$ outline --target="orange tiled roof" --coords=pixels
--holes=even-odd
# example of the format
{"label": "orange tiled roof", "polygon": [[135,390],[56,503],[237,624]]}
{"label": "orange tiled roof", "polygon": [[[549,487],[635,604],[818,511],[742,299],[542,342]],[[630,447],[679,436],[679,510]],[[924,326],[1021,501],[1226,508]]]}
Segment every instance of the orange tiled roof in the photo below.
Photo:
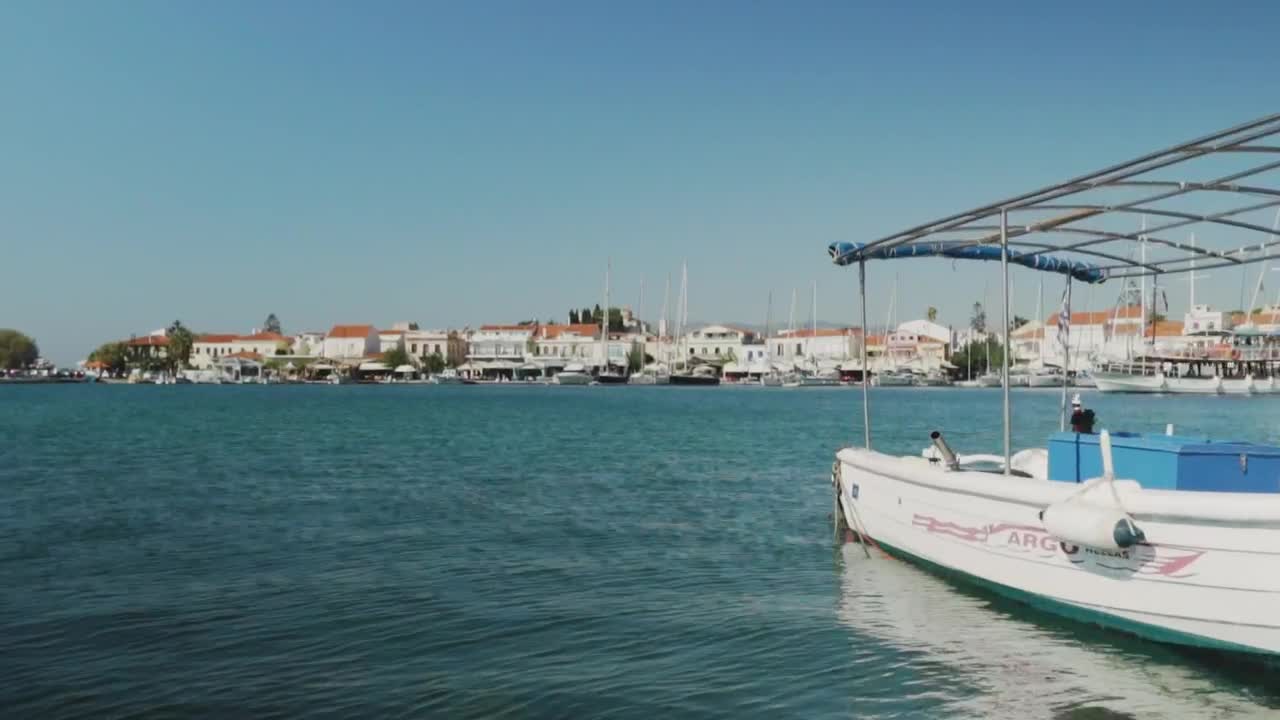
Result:
{"label": "orange tiled roof", "polygon": [[857,335],[861,334],[861,328],[818,328],[816,331],[812,329],[798,329],[794,331],[780,331],[779,335],[788,338],[825,337],[835,337]]}
{"label": "orange tiled roof", "polygon": [[257,361],[261,361],[262,355],[258,353],[245,351],[241,351],[223,356],[222,357],[227,358],[248,359]]}
{"label": "orange tiled roof", "polygon": [[240,337],[234,334],[201,334],[195,338],[195,342],[199,343],[216,344],[224,344],[233,342]]}
{"label": "orange tiled roof", "polygon": [[[1155,325],[1155,333],[1157,337],[1165,337],[1180,336],[1183,334],[1184,324],[1179,321],[1158,321]],[[1135,325],[1114,328],[1114,333],[1121,336],[1134,335],[1139,335],[1139,326]],[[1151,323],[1148,323],[1142,328],[1141,335],[1150,337],[1152,327]]]}
{"label": "orange tiled roof", "polygon": [[406,331],[393,329],[389,329],[387,330],[379,330],[377,331],[379,335],[404,335]]}
{"label": "orange tiled roof", "polygon": [[[1099,325],[1109,323],[1115,320],[1138,320],[1141,316],[1141,307],[1137,305],[1129,305],[1116,309],[1102,311],[1080,312],[1072,312],[1071,317],[1071,325]],[[1048,326],[1057,327],[1059,314],[1055,313],[1045,318],[1044,324]]]}
{"label": "orange tiled roof", "polygon": [[594,323],[577,323],[575,324],[562,324],[544,325],[540,327],[541,338],[546,339],[554,339],[563,334],[575,334],[593,337],[599,330],[599,325]]}
{"label": "orange tiled roof", "polygon": [[167,346],[170,340],[164,336],[149,335],[147,336],[138,337],[131,339],[126,343],[130,346]]}
{"label": "orange tiled roof", "polygon": [[374,329],[372,325],[336,325],[332,327],[327,336],[333,338],[366,338]]}

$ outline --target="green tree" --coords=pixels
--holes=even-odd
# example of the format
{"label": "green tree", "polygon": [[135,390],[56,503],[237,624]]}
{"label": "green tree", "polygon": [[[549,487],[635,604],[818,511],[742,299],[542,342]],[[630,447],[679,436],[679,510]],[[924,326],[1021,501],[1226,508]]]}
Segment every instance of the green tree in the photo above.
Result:
{"label": "green tree", "polygon": [[193,347],[194,337],[191,331],[182,324],[180,320],[175,320],[167,330],[168,345],[167,350],[168,369],[172,370],[187,367],[189,362]]}
{"label": "green tree", "polygon": [[128,349],[126,344],[122,342],[108,342],[100,346],[89,355],[89,360],[104,363],[108,371],[112,373],[118,373],[126,370],[128,359]]}
{"label": "green tree", "polygon": [[632,344],[631,348],[627,355],[628,372],[632,374],[639,372],[643,369],[646,359],[643,344],[637,342]]}
{"label": "green tree", "polygon": [[622,313],[621,308],[609,308],[609,315],[608,328],[610,332],[621,332],[625,330],[623,323]]}
{"label": "green tree", "polygon": [[938,312],[937,308],[933,306],[929,306],[927,309],[927,317],[928,321],[932,322],[936,322]]}
{"label": "green tree", "polygon": [[568,319],[568,324],[579,324],[579,315],[577,309],[570,309]]}
{"label": "green tree", "polygon": [[441,372],[445,369],[446,365],[445,359],[437,352],[426,357],[424,361],[424,369],[431,374],[437,374]]}
{"label": "green tree", "polygon": [[602,322],[603,318],[603,312],[600,305],[596,304],[591,314],[591,322],[598,325]]}
{"label": "green tree", "polygon": [[402,348],[397,347],[383,353],[381,361],[393,370],[402,365],[412,365],[411,356]]}
{"label": "green tree", "polygon": [[1003,358],[1003,348],[1000,342],[994,337],[988,337],[985,341],[977,340],[968,342],[952,356],[951,362],[959,368],[963,369],[972,368],[972,372],[976,375],[984,373],[989,370],[987,363],[989,345],[990,353],[991,369],[997,370],[1002,366]]}
{"label": "green tree", "polygon": [[598,323],[598,319],[593,320],[593,314],[590,308],[583,307],[579,314],[579,322],[586,324],[594,322]]}
{"label": "green tree", "polygon": [[1015,314],[1012,322],[1011,329],[1016,329],[1021,327],[1029,322],[1027,318]]}
{"label": "green tree", "polygon": [[972,309],[970,328],[978,333],[985,333],[987,320],[985,310],[981,302],[975,302]]}
{"label": "green tree", "polygon": [[282,334],[281,324],[275,313],[269,313],[264,323],[263,328],[263,332],[271,332],[279,334]]}
{"label": "green tree", "polygon": [[9,369],[19,369],[34,364],[40,354],[35,340],[17,330],[9,329],[0,329],[0,368]]}

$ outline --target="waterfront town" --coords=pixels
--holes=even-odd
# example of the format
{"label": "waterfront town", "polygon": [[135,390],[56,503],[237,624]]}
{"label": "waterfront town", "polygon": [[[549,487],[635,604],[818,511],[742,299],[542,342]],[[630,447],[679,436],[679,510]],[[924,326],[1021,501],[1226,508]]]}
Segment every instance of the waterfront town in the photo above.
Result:
{"label": "waterfront town", "polygon": [[[274,315],[248,332],[193,332],[179,323],[101,345],[71,373],[57,373],[50,365],[34,362],[28,375],[129,383],[332,383],[368,382],[531,383],[586,384],[616,376],[634,383],[666,384],[673,375],[695,373],[709,384],[835,385],[862,381],[864,349],[867,369],[874,383],[889,385],[999,385],[999,377],[990,371],[1002,362],[999,334],[989,328],[983,306],[974,304],[971,325],[960,330],[937,323],[935,311],[869,335],[857,327],[790,327],[769,332],[728,324],[708,324],[668,333],[666,321],[654,324],[640,320],[628,307],[610,309],[607,337],[603,337],[600,309],[573,311],[564,323],[530,321],[453,329],[424,329],[414,322],[336,324],[324,331],[284,333]],[[1010,336],[1013,384],[1060,384],[1063,371],[1084,386],[1088,369],[1102,363],[1146,356],[1212,359],[1231,343],[1226,339],[1251,330],[1271,338],[1280,328],[1278,307],[1265,307],[1251,314],[1214,311],[1203,305],[1193,305],[1180,322],[1168,320],[1140,304],[1123,304],[1106,310],[1073,312],[1066,332],[1059,332],[1060,315],[1017,320]]]}

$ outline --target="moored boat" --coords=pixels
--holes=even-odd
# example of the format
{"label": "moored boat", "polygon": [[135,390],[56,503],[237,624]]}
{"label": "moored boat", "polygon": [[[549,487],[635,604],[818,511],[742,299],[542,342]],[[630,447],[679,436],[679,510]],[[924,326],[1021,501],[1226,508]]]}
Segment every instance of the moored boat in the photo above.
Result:
{"label": "moored boat", "polygon": [[[1010,397],[1009,353],[1003,353],[1002,454],[960,456],[934,431],[923,454],[901,456],[873,448],[870,399],[864,382],[863,446],[838,450],[831,472],[836,538],[861,538],[868,558],[874,549],[1043,610],[1163,642],[1280,660],[1280,494],[1280,446],[1175,435],[1171,425],[1165,434],[1093,432],[1094,415],[1073,400],[1072,431],[1066,431],[1065,391],[1059,430],[1046,445],[1013,453],[1014,422]],[[1156,240],[1166,228],[1202,224],[1267,231],[1266,227],[1240,219],[1257,201],[1237,194],[1280,193],[1280,188],[1220,186],[1201,176],[1161,179],[1170,167],[1184,171],[1187,161],[1215,154],[1249,164],[1238,176],[1255,176],[1272,166],[1238,151],[1280,134],[1280,115],[1274,115],[1061,183],[929,222],[866,243],[834,242],[827,249],[836,265],[857,267],[865,319],[867,261],[914,257],[1000,261],[1003,280],[1002,347],[1010,346],[1010,265],[1065,276],[1062,316],[1069,318],[1073,283],[1166,276],[1202,268],[1265,262],[1268,255],[1219,236],[1216,247]],[[1128,368],[1101,367],[1092,375],[1102,391],[1215,393],[1253,391],[1259,385],[1250,372],[1268,365],[1234,354],[1229,358],[1195,360],[1181,364],[1149,353]],[[1176,201],[1207,184],[1246,206],[1210,215],[1178,210]],[[1125,219],[1160,201],[1160,215],[1179,219],[1168,226],[1100,230],[1107,219]],[[1124,201],[1112,204],[1098,191],[1127,191]],[[1140,243],[1126,255],[1121,243]]]}

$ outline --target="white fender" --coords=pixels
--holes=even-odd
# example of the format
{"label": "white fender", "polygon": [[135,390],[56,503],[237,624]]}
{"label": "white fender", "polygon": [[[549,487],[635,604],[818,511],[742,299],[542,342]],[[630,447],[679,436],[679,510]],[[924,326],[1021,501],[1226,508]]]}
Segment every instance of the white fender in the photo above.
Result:
{"label": "white fender", "polygon": [[1127,515],[1120,509],[1078,499],[1071,499],[1053,504],[1043,511],[1042,519],[1045,529],[1053,536],[1069,544],[1114,551],[1130,547],[1134,544],[1133,530]]}

